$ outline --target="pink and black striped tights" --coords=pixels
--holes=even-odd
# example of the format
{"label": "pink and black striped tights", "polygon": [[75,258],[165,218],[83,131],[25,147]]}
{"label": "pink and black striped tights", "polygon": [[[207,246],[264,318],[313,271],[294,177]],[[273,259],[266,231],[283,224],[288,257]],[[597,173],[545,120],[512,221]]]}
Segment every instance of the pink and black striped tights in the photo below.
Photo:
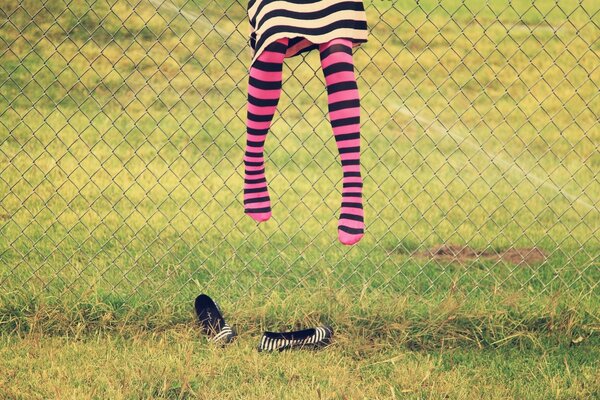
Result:
{"label": "pink and black striped tights", "polygon": [[[364,216],[362,198],[363,185],[360,168],[360,100],[354,70],[351,40],[339,38],[319,45],[321,64],[327,87],[329,117],[339,153],[343,172],[343,183],[341,209],[338,225],[338,237],[341,243],[348,245],[356,244],[364,235]],[[244,158],[245,175],[244,186],[244,212],[258,222],[267,221],[271,216],[271,207],[264,166],[264,144],[280,97],[282,85],[282,69],[289,38],[282,38],[268,45],[250,68],[248,95],[247,130],[247,141]]]}

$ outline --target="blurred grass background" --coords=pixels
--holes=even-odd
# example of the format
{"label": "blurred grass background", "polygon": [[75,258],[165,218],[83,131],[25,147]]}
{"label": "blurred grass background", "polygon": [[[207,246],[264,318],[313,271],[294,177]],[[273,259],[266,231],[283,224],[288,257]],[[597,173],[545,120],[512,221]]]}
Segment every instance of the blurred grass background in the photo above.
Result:
{"label": "blurred grass background", "polygon": [[[172,352],[156,335],[181,335],[183,346],[209,352],[185,326],[192,321],[191,300],[203,290],[217,298],[246,335],[231,353],[240,365],[250,360],[251,338],[263,329],[286,329],[324,322],[333,324],[342,339],[327,355],[356,369],[416,349],[432,368],[467,358],[490,375],[499,397],[555,396],[554,387],[567,388],[564,397],[598,393],[598,377],[588,368],[597,346],[600,270],[599,210],[600,6],[593,1],[498,1],[487,3],[472,1],[368,2],[370,41],[354,51],[361,95],[367,234],[357,247],[343,247],[335,237],[342,175],[327,116],[324,83],[317,53],[286,60],[284,91],[266,148],[274,218],[259,227],[243,214],[241,199],[247,73],[250,56],[245,5],[237,2],[70,2],[55,1],[6,3],[0,9],[0,331],[7,335],[2,347],[8,370],[23,361],[19,336],[41,334],[42,355],[62,346],[61,338],[96,335],[118,354],[122,334],[126,350],[140,337],[144,345]],[[444,243],[467,245],[484,251],[537,246],[549,256],[543,263],[518,265],[480,259],[461,264],[413,257],[412,253]],[[520,367],[498,367],[498,359],[518,348],[529,349],[522,366],[553,345],[558,358],[567,356],[576,338],[585,338],[573,357],[577,366],[539,362],[548,374],[532,374],[533,384],[525,389],[501,386]],[[369,384],[362,388],[342,380],[328,385],[350,397],[389,397],[385,382],[404,372],[392,362],[365,377]],[[161,397],[194,396],[194,385],[138,387],[121,392],[112,377],[98,389],[101,397]],[[450,378],[441,372],[432,386],[391,385],[394,395],[435,396],[465,389],[443,382],[468,379],[460,372]],[[69,350],[86,359],[96,351],[87,341]],[[282,363],[310,362],[313,356],[289,356]],[[469,349],[497,349],[501,353],[472,354]],[[458,348],[449,361],[443,352],[448,346]],[[566,378],[569,367],[579,370],[577,379]],[[222,377],[224,386],[244,377]],[[490,357],[493,365],[483,366],[480,357]]]}

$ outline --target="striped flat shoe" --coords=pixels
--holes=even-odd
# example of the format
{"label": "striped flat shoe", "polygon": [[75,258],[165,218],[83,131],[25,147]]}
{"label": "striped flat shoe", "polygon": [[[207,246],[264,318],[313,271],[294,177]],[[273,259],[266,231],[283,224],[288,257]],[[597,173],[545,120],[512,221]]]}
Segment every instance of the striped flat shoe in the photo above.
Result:
{"label": "striped flat shoe", "polygon": [[333,329],[328,326],[322,326],[320,327],[291,332],[264,332],[258,348],[258,352],[267,351],[282,351],[287,349],[300,348],[314,349],[326,346],[332,341]]}
{"label": "striped flat shoe", "polygon": [[217,304],[209,296],[202,294],[195,299],[195,308],[198,319],[205,333],[210,336],[210,341],[226,344],[232,341],[236,335],[236,333],[226,322]]}

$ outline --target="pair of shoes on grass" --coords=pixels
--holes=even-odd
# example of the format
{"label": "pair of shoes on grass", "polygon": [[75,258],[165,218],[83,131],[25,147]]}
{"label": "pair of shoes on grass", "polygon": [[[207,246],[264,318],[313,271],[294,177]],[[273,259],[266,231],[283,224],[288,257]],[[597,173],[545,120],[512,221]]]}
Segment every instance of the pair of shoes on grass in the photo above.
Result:
{"label": "pair of shoes on grass", "polygon": [[[261,339],[258,347],[258,351],[281,351],[289,349],[314,349],[326,346],[331,343],[333,332],[332,328],[328,326],[319,327],[290,332],[264,332]],[[224,345],[230,343],[237,335],[235,331],[226,322],[218,305],[208,295],[202,294],[195,299],[195,309],[200,323],[205,333],[210,336],[210,341]]]}

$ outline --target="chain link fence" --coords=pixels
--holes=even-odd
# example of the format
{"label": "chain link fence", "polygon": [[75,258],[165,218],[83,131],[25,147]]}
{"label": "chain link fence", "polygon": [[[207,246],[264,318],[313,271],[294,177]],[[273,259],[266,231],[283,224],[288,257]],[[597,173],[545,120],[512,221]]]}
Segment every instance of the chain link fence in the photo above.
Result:
{"label": "chain link fence", "polygon": [[490,299],[499,294],[523,293],[531,297],[564,293],[574,297],[598,295],[600,251],[600,87],[600,7],[595,1],[365,1],[370,31],[369,42],[354,51],[362,109],[362,159],[365,182],[366,238],[350,248],[338,244],[336,229],[341,190],[341,170],[328,119],[325,84],[316,52],[285,60],[283,95],[266,146],[267,170],[273,206],[273,220],[259,226],[243,213],[242,196],[247,82],[250,57],[246,4],[236,1],[118,0],[76,1],[5,1],[0,7],[0,286],[5,293],[27,292],[39,296],[89,293],[160,298],[167,293],[180,293],[185,299],[201,290],[237,297],[249,292],[290,294],[295,290],[340,289],[433,295],[459,290],[469,296]]}

